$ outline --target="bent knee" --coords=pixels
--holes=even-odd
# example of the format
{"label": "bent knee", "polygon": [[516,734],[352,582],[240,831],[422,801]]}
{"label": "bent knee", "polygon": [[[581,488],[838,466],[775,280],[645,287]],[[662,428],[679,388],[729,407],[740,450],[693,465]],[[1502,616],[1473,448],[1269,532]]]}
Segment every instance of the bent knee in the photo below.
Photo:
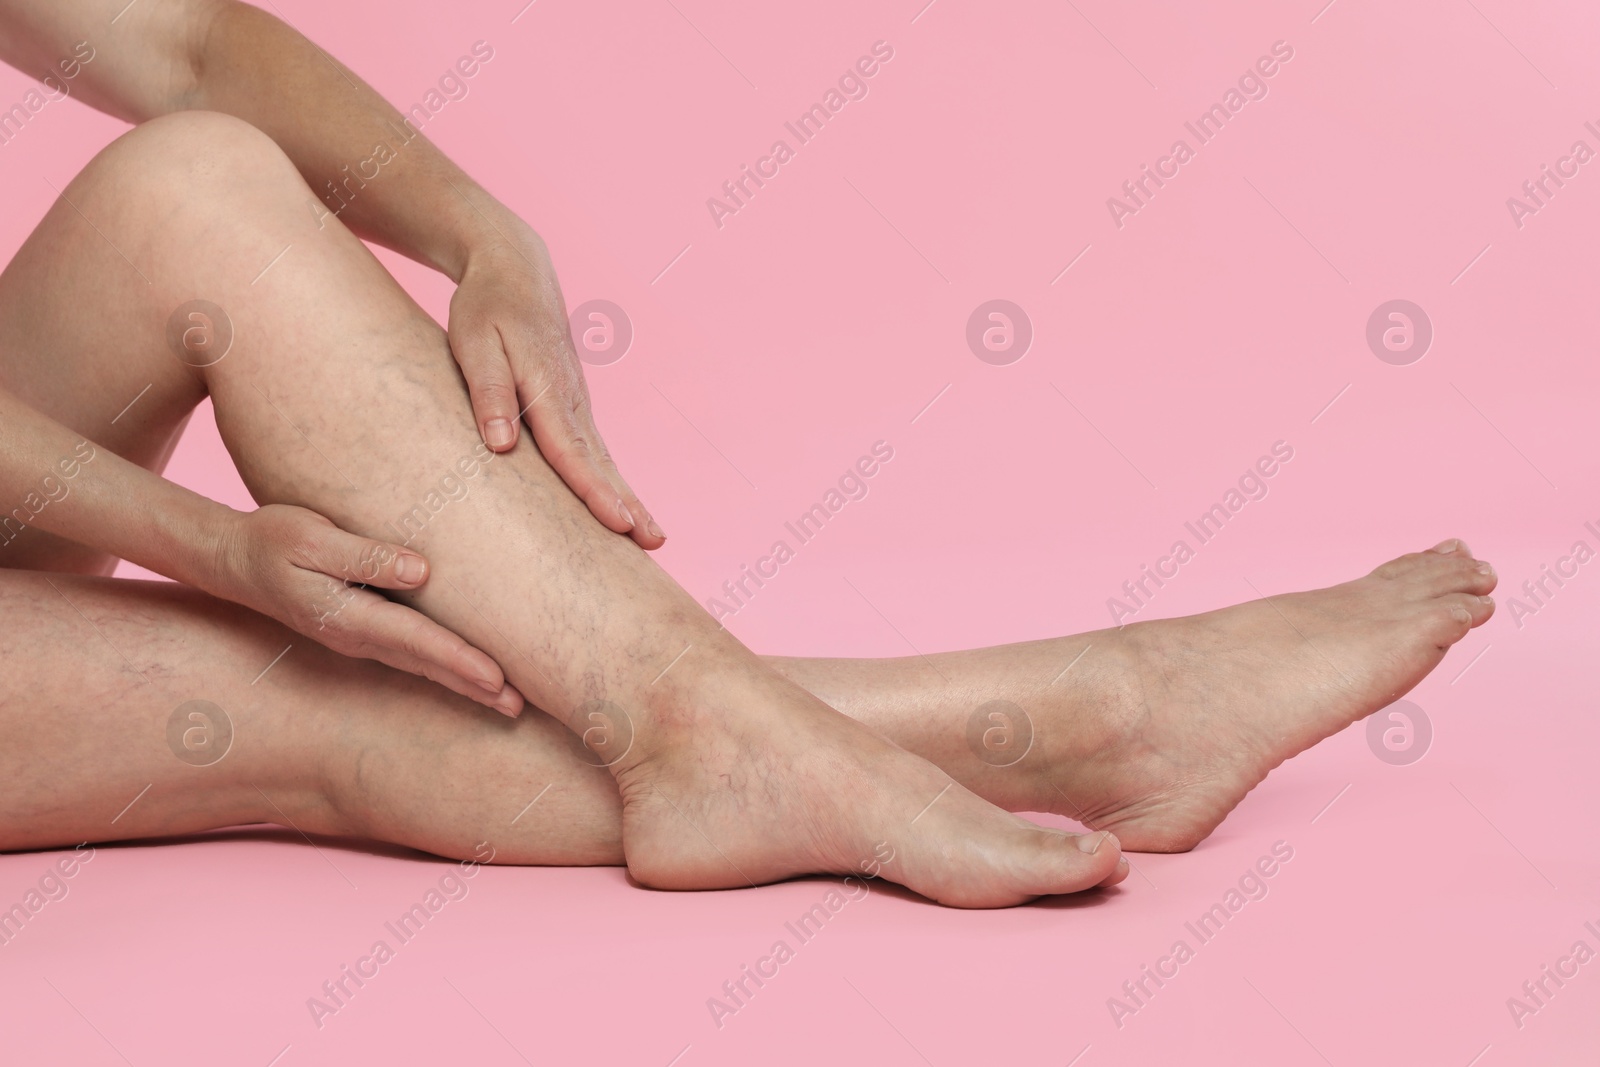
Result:
{"label": "bent knee", "polygon": [[68,193],[81,208],[84,201],[107,197],[116,203],[118,219],[132,218],[167,223],[176,211],[188,211],[202,217],[209,206],[258,209],[291,198],[297,202],[311,195],[291,160],[270,137],[246,121],[218,112],[187,110],[162,116],[136,126],[103,149],[69,185]]}

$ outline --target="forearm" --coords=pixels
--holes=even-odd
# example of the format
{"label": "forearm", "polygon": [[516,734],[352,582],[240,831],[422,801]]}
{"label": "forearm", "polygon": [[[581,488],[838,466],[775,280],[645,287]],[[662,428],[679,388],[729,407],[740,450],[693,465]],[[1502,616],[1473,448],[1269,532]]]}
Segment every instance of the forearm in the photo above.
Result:
{"label": "forearm", "polygon": [[208,588],[225,526],[237,513],[127,461],[37,411],[6,390],[0,390],[0,508],[0,565],[5,562],[5,547],[30,526],[104,551],[187,584]]}
{"label": "forearm", "polygon": [[214,5],[194,46],[195,84],[184,105],[223,112],[245,119],[273,138],[294,161],[323,206],[358,234],[433,267],[458,281],[474,250],[506,239],[526,240],[532,233],[414,128],[401,113],[335,59],[270,14],[245,4],[228,2]]}
{"label": "forearm", "polygon": [[[371,88],[317,46],[265,10],[229,0],[0,0],[0,59],[45,83],[50,92],[67,94],[134,124],[182,109],[209,109],[237,116],[271,136],[293,160],[322,204],[307,207],[336,215],[357,234],[440,270],[458,282],[473,253],[508,242],[538,241],[536,235],[450,161]],[[486,45],[465,62],[476,63],[493,53]]]}

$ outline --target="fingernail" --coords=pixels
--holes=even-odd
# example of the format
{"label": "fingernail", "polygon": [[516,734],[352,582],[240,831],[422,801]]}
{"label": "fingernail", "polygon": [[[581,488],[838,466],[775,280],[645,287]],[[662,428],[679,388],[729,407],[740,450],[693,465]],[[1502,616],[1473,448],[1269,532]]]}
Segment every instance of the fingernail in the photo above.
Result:
{"label": "fingernail", "polygon": [[1104,842],[1110,835],[1110,831],[1102,831],[1097,833],[1086,835],[1082,835],[1076,838],[1076,845],[1083,852],[1091,855],[1096,853]]}
{"label": "fingernail", "polygon": [[653,518],[648,519],[647,526],[648,530],[653,536],[664,540],[666,536],[661,528]]}
{"label": "fingernail", "polygon": [[485,442],[492,448],[502,448],[511,445],[515,440],[517,435],[510,421],[502,418],[497,418],[489,421],[485,426]]}
{"label": "fingernail", "polygon": [[481,688],[498,697],[502,695],[506,689],[505,682],[486,673],[473,679]]}
{"label": "fingernail", "polygon": [[616,502],[616,508],[620,516],[630,529],[635,526],[635,521],[629,510],[620,498]]}
{"label": "fingernail", "polygon": [[426,565],[421,557],[408,554],[401,554],[396,564],[396,575],[403,583],[412,584],[422,581],[426,573]]}
{"label": "fingernail", "polygon": [[524,707],[524,701],[518,697],[510,697],[498,704],[498,710],[508,717],[515,719],[519,717]]}

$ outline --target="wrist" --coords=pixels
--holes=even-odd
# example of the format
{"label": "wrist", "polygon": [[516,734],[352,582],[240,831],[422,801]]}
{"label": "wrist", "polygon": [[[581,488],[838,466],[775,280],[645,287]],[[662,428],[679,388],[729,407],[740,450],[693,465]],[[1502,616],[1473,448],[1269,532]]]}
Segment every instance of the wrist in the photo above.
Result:
{"label": "wrist", "polygon": [[459,285],[472,270],[495,269],[508,263],[525,268],[547,262],[546,246],[537,232],[513,213],[496,203],[494,211],[474,216],[477,226],[463,237],[459,251],[451,269],[444,271]]}
{"label": "wrist", "polygon": [[226,597],[230,583],[226,577],[234,571],[233,561],[237,551],[241,523],[247,514],[196,494],[187,494],[180,507],[164,508],[157,516],[154,533],[157,542],[153,548],[155,558],[167,563],[160,571],[177,581],[212,594]]}

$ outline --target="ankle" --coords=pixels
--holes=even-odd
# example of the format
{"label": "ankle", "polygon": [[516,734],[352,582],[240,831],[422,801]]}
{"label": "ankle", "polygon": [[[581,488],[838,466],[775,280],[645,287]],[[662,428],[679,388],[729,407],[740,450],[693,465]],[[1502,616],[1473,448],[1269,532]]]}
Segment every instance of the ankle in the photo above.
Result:
{"label": "ankle", "polygon": [[709,760],[740,747],[742,734],[754,739],[771,735],[791,713],[818,702],[801,688],[770,672],[752,656],[746,664],[733,657],[712,657],[696,662],[693,649],[672,669],[639,692],[627,705],[601,699],[581,703],[566,723],[587,749],[586,761],[608,767],[614,774],[631,772],[645,765],[671,766],[688,759]]}

